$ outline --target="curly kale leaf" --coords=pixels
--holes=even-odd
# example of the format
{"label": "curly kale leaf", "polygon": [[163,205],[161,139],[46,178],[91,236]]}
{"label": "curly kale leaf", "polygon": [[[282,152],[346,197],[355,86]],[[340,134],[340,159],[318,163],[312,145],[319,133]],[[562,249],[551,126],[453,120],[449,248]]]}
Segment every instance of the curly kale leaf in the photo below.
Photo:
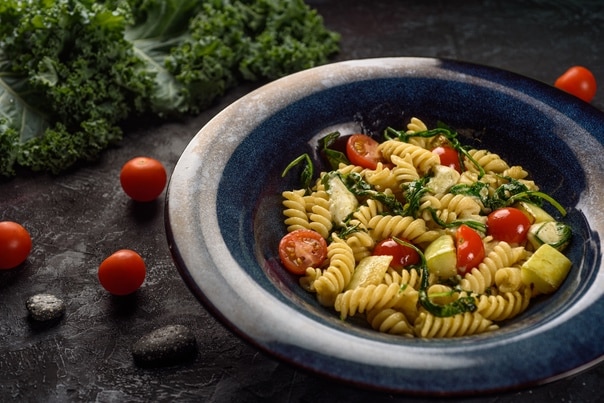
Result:
{"label": "curly kale leaf", "polygon": [[244,80],[270,79],[322,63],[338,49],[338,36],[325,28],[320,17],[300,0],[243,0],[237,1],[197,0],[27,0],[3,0],[0,8],[0,96],[14,101],[0,103],[0,148],[0,175],[14,175],[14,163],[37,170],[60,172],[79,161],[94,158],[111,144],[122,138],[120,126],[126,119],[151,113],[161,117],[173,117],[197,113],[209,106],[229,88]]}

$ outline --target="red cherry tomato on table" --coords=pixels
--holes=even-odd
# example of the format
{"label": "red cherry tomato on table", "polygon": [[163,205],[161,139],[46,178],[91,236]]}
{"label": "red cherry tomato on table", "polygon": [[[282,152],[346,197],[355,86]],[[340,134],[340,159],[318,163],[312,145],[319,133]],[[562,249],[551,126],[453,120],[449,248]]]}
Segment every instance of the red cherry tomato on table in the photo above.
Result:
{"label": "red cherry tomato on table", "polygon": [[21,225],[15,222],[9,221],[0,222],[0,269],[10,269],[15,268],[24,262],[28,257],[32,247],[32,241],[29,232]]}
{"label": "red cherry tomato on table", "polygon": [[555,87],[563,90],[587,102],[591,102],[595,95],[597,87],[595,78],[592,72],[586,68],[581,66],[574,66],[570,68],[554,82]]}
{"label": "red cherry tomato on table", "polygon": [[440,164],[448,167],[452,168],[461,173],[461,168],[459,156],[458,152],[454,148],[446,146],[440,146],[433,149],[432,152],[438,155],[440,159]]}
{"label": "red cherry tomato on table", "polygon": [[519,209],[511,207],[506,207],[495,210],[487,216],[487,223],[488,233],[493,236],[496,240],[503,241],[510,243],[520,243],[525,242],[530,225],[530,222],[527,216]]}
{"label": "red cherry tomato on table", "polygon": [[457,229],[456,234],[457,260],[457,268],[458,274],[463,275],[479,265],[483,260],[485,256],[485,249],[480,234],[468,226],[464,224]]}
{"label": "red cherry tomato on table", "polygon": [[160,161],[149,157],[136,157],[125,163],[120,172],[120,182],[123,189],[127,195],[136,201],[142,202],[146,202],[154,200],[162,193],[167,182],[167,176],[165,168]]}
{"label": "red cherry tomato on table", "polygon": [[116,295],[127,295],[136,291],[143,284],[146,274],[146,266],[144,260],[137,252],[127,249],[123,249],[117,251],[105,259],[100,265],[98,269],[98,279],[102,286],[110,293]]}
{"label": "red cherry tomato on table", "polygon": [[301,275],[305,274],[308,267],[318,267],[322,265],[327,256],[327,244],[324,238],[320,234],[313,230],[299,229],[286,234],[281,240],[279,246],[279,256],[285,268],[293,274],[297,275]]}
{"label": "red cherry tomato on table", "polygon": [[[391,238],[387,238],[377,243],[373,251],[372,255],[389,255],[394,257],[390,265],[393,269],[400,270],[405,267],[418,264],[420,260],[419,254],[411,247],[401,244]],[[406,242],[409,242],[404,239],[400,239]]]}
{"label": "red cherry tomato on table", "polygon": [[382,161],[381,153],[378,148],[379,143],[367,135],[361,134],[354,134],[348,138],[346,146],[346,154],[351,163],[369,169],[376,169],[378,162]]}

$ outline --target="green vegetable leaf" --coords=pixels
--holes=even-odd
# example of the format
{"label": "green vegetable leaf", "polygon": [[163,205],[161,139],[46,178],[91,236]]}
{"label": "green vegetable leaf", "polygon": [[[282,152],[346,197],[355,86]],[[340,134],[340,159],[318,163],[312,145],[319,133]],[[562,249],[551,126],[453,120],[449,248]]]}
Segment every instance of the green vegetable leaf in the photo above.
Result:
{"label": "green vegetable leaf", "polygon": [[228,1],[206,0],[53,0],[3,0],[0,5],[0,155],[0,175],[12,176],[15,165],[58,173],[80,161],[96,158],[105,148],[121,139],[121,122],[150,113],[162,117],[178,117],[199,112],[209,106],[229,88],[244,80],[271,79],[322,63],[338,49],[338,35],[325,29],[320,16],[300,0],[242,0]]}
{"label": "green vegetable leaf", "polygon": [[24,143],[36,137],[42,136],[49,124],[46,116],[27,99],[32,96],[32,91],[28,84],[26,77],[15,73],[12,73],[8,67],[10,63],[5,58],[4,54],[0,49],[0,116],[4,118],[2,127],[0,125],[0,134],[6,131],[9,127],[15,129],[19,134],[19,143]]}
{"label": "green vegetable leaf", "polygon": [[340,137],[340,133],[336,131],[329,134],[319,140],[319,146],[322,154],[326,158],[330,165],[333,170],[337,170],[340,163],[351,164],[345,154],[339,151],[328,148]]}
{"label": "green vegetable leaf", "polygon": [[469,296],[463,296],[452,302],[443,305],[437,304],[431,301],[427,293],[427,290],[429,286],[429,270],[426,263],[426,259],[422,251],[414,245],[408,242],[402,240],[395,237],[394,240],[398,243],[405,246],[410,247],[416,251],[420,257],[421,265],[420,263],[419,269],[421,273],[420,286],[418,292],[418,300],[422,307],[435,316],[440,317],[448,317],[467,312],[472,312],[477,309],[475,297]]}
{"label": "green vegetable leaf", "polygon": [[310,193],[310,187],[311,183],[314,173],[314,165],[309,155],[305,153],[299,156],[291,162],[287,166],[282,173],[282,177],[285,177],[290,170],[294,167],[300,164],[304,164],[302,170],[300,174],[300,178],[301,186],[308,192],[306,193]]}
{"label": "green vegetable leaf", "polygon": [[[380,202],[390,210],[394,215],[405,215],[406,211],[402,204],[398,201],[394,195],[376,191],[370,184],[363,180],[362,176],[356,172],[352,172],[345,176],[341,176],[342,181],[351,192],[356,196],[367,197],[371,198]],[[333,171],[331,174],[340,174]],[[324,176],[327,178],[328,175]]]}

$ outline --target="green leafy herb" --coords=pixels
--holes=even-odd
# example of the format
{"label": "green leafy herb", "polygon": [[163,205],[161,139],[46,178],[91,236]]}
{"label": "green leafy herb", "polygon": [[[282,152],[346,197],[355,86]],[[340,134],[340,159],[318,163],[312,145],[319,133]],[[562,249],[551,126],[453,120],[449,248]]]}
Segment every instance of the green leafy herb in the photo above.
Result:
{"label": "green leafy herb", "polygon": [[[411,137],[417,137],[428,138],[440,136],[446,139],[450,146],[452,147],[471,161],[479,171],[479,178],[485,175],[484,168],[471,156],[468,151],[460,142],[457,137],[458,136],[457,132],[445,127],[440,127],[420,132],[412,133],[408,133],[404,130],[397,130],[389,126],[385,131],[384,136],[389,139],[396,138],[404,142],[408,142]],[[460,156],[460,165],[463,171],[464,167],[464,160]]]}
{"label": "green leafy herb", "polygon": [[469,296],[463,296],[452,302],[443,305],[437,304],[431,301],[427,293],[427,290],[429,286],[429,270],[427,266],[425,257],[422,251],[414,245],[397,238],[392,238],[399,244],[410,247],[416,251],[420,255],[421,264],[419,267],[421,274],[420,286],[418,290],[418,295],[419,303],[429,312],[435,316],[440,317],[448,317],[467,312],[472,312],[477,309],[475,297]]}
{"label": "green leafy herb", "polygon": [[444,228],[454,228],[464,224],[478,231],[485,233],[486,231],[486,224],[479,221],[471,220],[455,220],[449,223],[442,221],[438,216],[437,212],[434,208],[430,207],[428,209],[434,221],[439,225]]}
{"label": "green leafy herb", "polygon": [[339,35],[324,28],[322,18],[301,0],[235,0],[231,1],[199,0],[4,0],[0,6],[0,102],[0,176],[15,175],[15,166],[58,173],[80,161],[94,159],[107,147],[120,141],[123,135],[121,125],[127,119],[150,115],[166,118],[195,114],[208,107],[229,88],[243,81],[274,79],[293,72],[325,63],[338,49]]}
{"label": "green leafy herb", "polygon": [[567,214],[563,206],[550,196],[542,192],[538,191],[529,190],[527,186],[516,179],[509,177],[502,177],[508,182],[499,186],[493,193],[493,195],[489,195],[487,184],[482,182],[476,182],[470,185],[464,184],[455,185],[449,190],[453,194],[459,194],[473,196],[480,200],[484,207],[490,210],[494,210],[503,207],[509,206],[517,202],[523,201],[539,205],[545,200],[557,209],[563,217]]}
{"label": "green leafy herb", "polygon": [[306,189],[307,193],[310,193],[310,187],[311,183],[314,173],[314,166],[312,160],[309,155],[306,153],[301,155],[288,164],[282,173],[282,177],[285,177],[291,169],[299,164],[304,164],[301,172],[300,177],[301,186]]}
{"label": "green leafy herb", "polygon": [[329,163],[333,170],[338,169],[340,163],[343,163],[347,165],[351,164],[345,154],[339,151],[328,148],[340,137],[340,133],[336,131],[329,134],[319,140],[319,145],[322,153]]}
{"label": "green leafy herb", "polygon": [[408,183],[403,186],[403,193],[405,197],[406,203],[404,207],[404,215],[408,215],[413,217],[417,217],[417,214],[421,205],[421,199],[424,194],[428,192],[426,185],[429,179],[429,175],[419,179]]}
{"label": "green leafy herb", "polygon": [[391,211],[394,215],[405,215],[405,207],[398,201],[394,195],[377,191],[368,183],[364,180],[361,175],[355,172],[351,172],[351,173],[341,178],[343,182],[354,195],[362,197],[367,197],[379,201]]}

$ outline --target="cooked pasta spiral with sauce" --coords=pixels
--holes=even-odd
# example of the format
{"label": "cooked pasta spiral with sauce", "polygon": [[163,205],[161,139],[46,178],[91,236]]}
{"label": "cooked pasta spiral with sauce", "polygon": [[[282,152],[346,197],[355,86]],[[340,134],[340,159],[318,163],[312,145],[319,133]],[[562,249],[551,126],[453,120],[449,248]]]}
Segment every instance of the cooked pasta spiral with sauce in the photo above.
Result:
{"label": "cooked pasta spiral with sauce", "polygon": [[343,319],[364,318],[371,329],[393,335],[418,338],[463,337],[493,331],[527,310],[532,299],[555,291],[561,286],[572,265],[562,252],[570,241],[572,230],[545,210],[542,201],[547,201],[564,216],[564,208],[540,190],[523,167],[511,164],[492,151],[461,146],[456,132],[444,127],[429,129],[423,121],[414,116],[404,130],[386,129],[384,141],[380,142],[364,134],[349,135],[347,152],[332,171],[320,173],[318,178],[299,188],[282,191],[284,224],[287,232],[278,248],[284,267],[297,275],[302,289],[315,295],[319,303]]}

